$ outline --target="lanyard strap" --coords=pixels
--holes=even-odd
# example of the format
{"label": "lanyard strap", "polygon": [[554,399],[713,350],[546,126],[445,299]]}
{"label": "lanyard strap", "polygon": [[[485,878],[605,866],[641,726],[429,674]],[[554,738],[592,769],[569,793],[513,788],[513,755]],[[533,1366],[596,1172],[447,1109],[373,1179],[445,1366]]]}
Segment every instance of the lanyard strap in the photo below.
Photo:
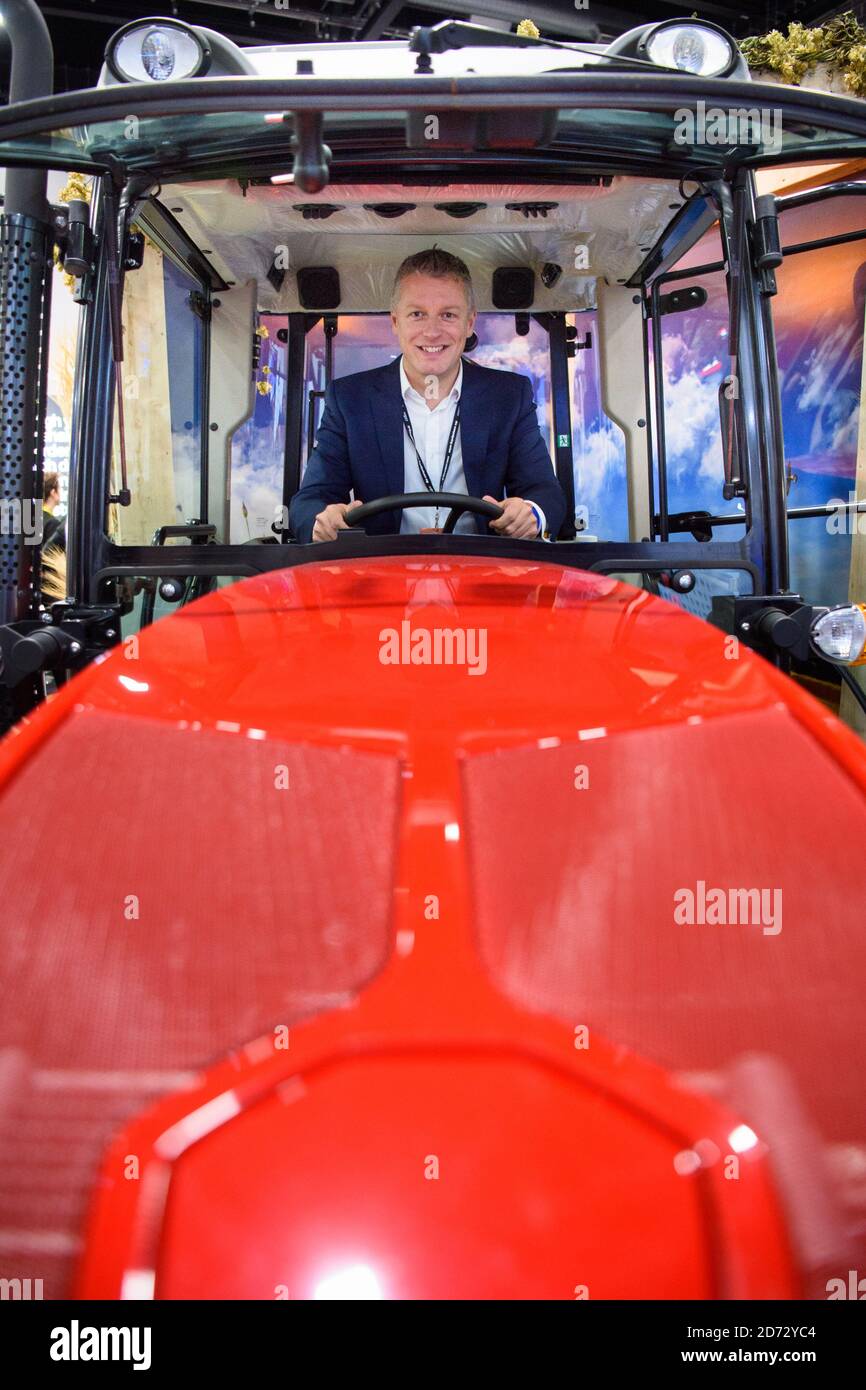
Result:
{"label": "lanyard strap", "polygon": [[444,485],[451,461],[456,442],[460,416],[460,401],[458,400],[448,437],[444,459],[438,489],[435,488],[417,446],[411,422],[405,402],[402,408],[404,425],[411,444],[414,450],[424,484],[427,492],[444,491]]}

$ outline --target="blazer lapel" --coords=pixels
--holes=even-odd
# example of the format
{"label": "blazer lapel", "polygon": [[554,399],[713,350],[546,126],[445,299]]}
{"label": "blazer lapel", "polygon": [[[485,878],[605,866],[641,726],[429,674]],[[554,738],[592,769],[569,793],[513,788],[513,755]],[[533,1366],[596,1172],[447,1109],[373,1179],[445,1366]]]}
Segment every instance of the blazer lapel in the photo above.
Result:
{"label": "blazer lapel", "polygon": [[484,376],[471,361],[463,358],[463,379],[461,395],[461,416],[460,429],[462,457],[468,495],[482,497],[487,489],[485,479],[485,466],[490,424],[489,415],[485,408],[484,396],[486,388]]}
{"label": "blazer lapel", "polygon": [[379,448],[387,486],[384,496],[404,492],[404,452],[402,406],[398,357],[394,362],[383,368],[376,384],[378,389],[369,397],[374,432]]}

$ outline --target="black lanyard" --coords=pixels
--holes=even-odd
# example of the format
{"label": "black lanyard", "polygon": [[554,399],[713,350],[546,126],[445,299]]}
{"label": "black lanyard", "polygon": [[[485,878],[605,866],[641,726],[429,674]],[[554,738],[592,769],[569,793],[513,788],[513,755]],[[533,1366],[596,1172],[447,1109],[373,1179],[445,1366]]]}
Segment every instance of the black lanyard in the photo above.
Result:
{"label": "black lanyard", "polygon": [[402,409],[405,429],[415,453],[423,481],[428,492],[443,491],[446,478],[450,465],[458,433],[460,416],[460,403],[458,399],[447,442],[438,489],[435,488],[417,446],[409,415],[404,401]]}

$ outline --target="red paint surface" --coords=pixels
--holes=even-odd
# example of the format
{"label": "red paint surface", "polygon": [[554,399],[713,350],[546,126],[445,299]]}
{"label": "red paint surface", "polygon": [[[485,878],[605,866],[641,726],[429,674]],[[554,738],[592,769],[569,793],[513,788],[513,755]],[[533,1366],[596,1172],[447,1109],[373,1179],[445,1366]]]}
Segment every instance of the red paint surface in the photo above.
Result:
{"label": "red paint surface", "polygon": [[[158,981],[186,854],[201,899],[229,867],[254,882],[257,907],[248,913],[215,891],[200,916],[185,899],[176,1008],[222,968],[233,976],[231,935],[306,933],[301,960],[273,949],[275,975],[285,972],[285,1004],[249,999],[250,1034],[226,1011],[201,1045],[160,1061],[192,1072],[114,1138],[95,1192],[76,1290],[81,1296],[118,1297],[131,1273],[155,1273],[157,1296],[304,1297],[345,1262],[374,1267],[386,1297],[566,1296],[585,1284],[591,1296],[786,1297],[800,1292],[790,1217],[798,1182],[771,1176],[775,1138],[719,1082],[739,1039],[713,1056],[663,1052],[664,1027],[640,1030],[641,1011],[663,1018],[673,969],[672,1019],[714,952],[727,961],[715,932],[752,933],[731,950],[755,986],[739,988],[744,1017],[768,1018],[809,965],[793,906],[778,938],[751,927],[673,927],[668,869],[726,885],[732,873],[730,815],[752,875],[787,873],[785,892],[817,883],[826,916],[823,1011],[863,988],[866,963],[842,915],[864,887],[857,852],[827,864],[809,855],[816,823],[830,849],[846,826],[851,849],[866,830],[866,758],[858,741],[807,696],[746,650],[726,661],[724,636],[666,603],[611,580],[547,565],[398,559],[299,567],[230,586],[144,633],[134,660],[121,648],[82,675],[0,749],[0,768],[11,779],[0,809],[10,874],[40,823],[23,825],[15,800],[50,767],[80,778],[82,816],[56,848],[55,874],[74,877],[82,911],[104,924],[129,876],[143,873],[152,904],[115,986],[131,1018]],[[366,933],[386,932],[388,964],[330,1006],[316,996],[300,1023],[295,986],[353,903]],[[413,629],[471,627],[487,632],[487,671],[380,662],[382,632],[409,620]],[[13,1043],[33,1052],[59,991],[48,967],[32,965],[32,1008]],[[112,778],[129,809],[129,825],[88,821],[88,794]],[[359,850],[359,830],[387,804],[394,859]],[[64,1006],[87,1046],[97,1028],[71,965]],[[758,1135],[733,1182],[723,1172],[732,1134],[745,1118]],[[267,773],[305,748],[307,780],[279,791]],[[95,835],[119,841],[96,877],[86,873]],[[91,750],[116,726],[123,753],[103,769]],[[566,785],[576,763],[596,760],[597,785],[583,792]],[[832,1121],[856,1139],[863,1118],[843,1099]],[[646,968],[616,973],[617,942],[628,943]],[[683,1176],[673,1158],[697,1144],[704,1165]],[[304,902],[291,885],[313,876],[324,888]],[[352,767],[359,753],[371,763],[366,794]],[[793,1010],[781,1030],[795,1048],[800,1015]],[[641,944],[633,917],[644,904],[648,939]],[[299,825],[322,827],[300,850]],[[576,1048],[575,1029],[588,1025],[591,1045]],[[809,819],[789,803],[802,786]],[[40,1066],[66,1066],[60,1045]],[[138,1178],[124,1176],[129,1154],[140,1158]],[[429,1155],[439,1158],[439,1179],[424,1176]],[[628,767],[634,798],[616,779]],[[385,791],[396,759],[400,787]],[[274,1046],[286,1024],[291,1046]]]}

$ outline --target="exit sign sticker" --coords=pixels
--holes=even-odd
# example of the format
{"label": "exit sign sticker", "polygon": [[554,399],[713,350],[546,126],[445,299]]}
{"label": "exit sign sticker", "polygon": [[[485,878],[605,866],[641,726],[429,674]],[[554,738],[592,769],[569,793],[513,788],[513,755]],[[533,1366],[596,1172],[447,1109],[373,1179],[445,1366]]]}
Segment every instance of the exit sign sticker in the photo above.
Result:
{"label": "exit sign sticker", "polygon": [[559,434],[557,438],[558,447],[565,448],[569,447],[569,434]]}

